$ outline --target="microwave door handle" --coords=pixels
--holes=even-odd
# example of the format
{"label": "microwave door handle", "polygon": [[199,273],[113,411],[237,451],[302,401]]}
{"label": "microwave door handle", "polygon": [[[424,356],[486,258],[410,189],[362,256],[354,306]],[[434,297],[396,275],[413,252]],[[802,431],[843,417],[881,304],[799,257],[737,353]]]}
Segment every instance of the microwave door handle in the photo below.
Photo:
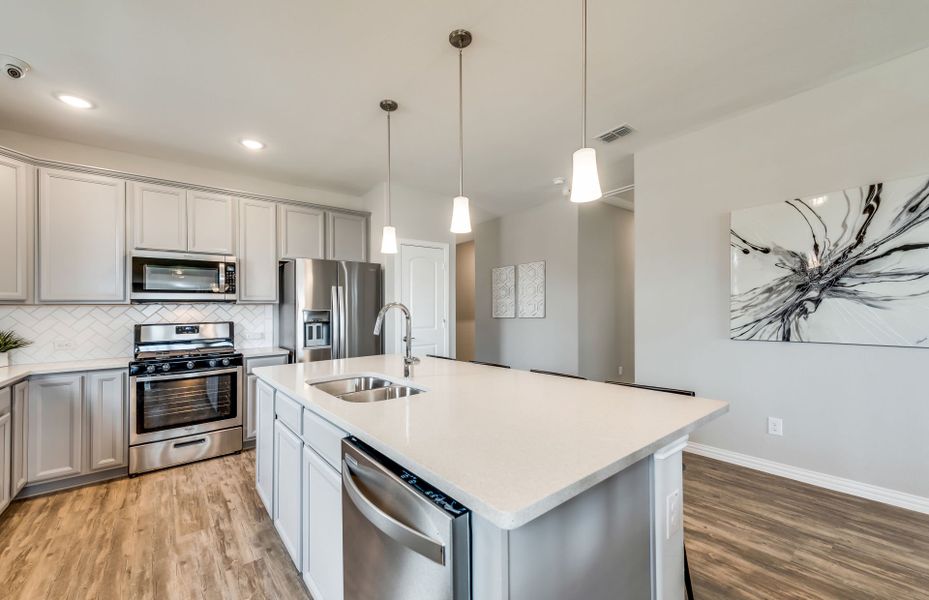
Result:
{"label": "microwave door handle", "polygon": [[374,526],[387,536],[411,550],[440,565],[445,565],[445,546],[441,543],[414,529],[402,523],[378,507],[367,498],[355,482],[351,466],[343,459],[342,470],[343,488],[357,510]]}

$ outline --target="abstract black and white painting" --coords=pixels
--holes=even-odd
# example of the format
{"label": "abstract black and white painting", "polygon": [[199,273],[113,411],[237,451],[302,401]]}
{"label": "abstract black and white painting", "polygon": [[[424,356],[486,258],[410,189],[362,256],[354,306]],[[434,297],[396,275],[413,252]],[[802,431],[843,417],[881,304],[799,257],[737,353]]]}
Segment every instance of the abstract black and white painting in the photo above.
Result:
{"label": "abstract black and white painting", "polygon": [[869,185],[805,199],[796,199],[732,212],[730,236],[731,272],[730,327],[731,339],[929,347],[929,176]]}

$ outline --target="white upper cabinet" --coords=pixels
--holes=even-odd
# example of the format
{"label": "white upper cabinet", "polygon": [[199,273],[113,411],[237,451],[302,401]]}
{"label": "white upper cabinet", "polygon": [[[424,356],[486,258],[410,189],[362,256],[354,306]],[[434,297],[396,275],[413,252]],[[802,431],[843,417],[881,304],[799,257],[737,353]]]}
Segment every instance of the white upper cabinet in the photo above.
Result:
{"label": "white upper cabinet", "polygon": [[231,255],[235,254],[235,244],[237,200],[229,195],[189,190],[178,187],[132,182],[130,186],[133,217],[133,249],[140,250],[171,251]]}
{"label": "white upper cabinet", "polygon": [[325,212],[319,209],[287,204],[280,204],[279,209],[279,228],[280,258],[313,258],[318,259],[325,258]]}
{"label": "white upper cabinet", "polygon": [[38,222],[38,301],[49,303],[126,303],[126,287],[125,184],[122,180],[70,171],[39,169]]}
{"label": "white upper cabinet", "polygon": [[187,191],[187,223],[188,227],[187,250],[192,253],[203,253],[235,255],[236,212],[237,202],[232,196],[196,191]]}
{"label": "white upper cabinet", "polygon": [[187,251],[187,205],[186,190],[179,188],[142,183],[131,182],[129,185],[133,216],[133,248],[141,250]]}
{"label": "white upper cabinet", "polygon": [[367,261],[367,220],[365,216],[347,213],[329,212],[328,217],[328,252],[326,258],[337,260],[356,261],[363,262]]}
{"label": "white upper cabinet", "polygon": [[270,202],[251,199],[241,199],[239,211],[239,227],[238,296],[239,302],[276,302],[278,285],[277,256],[277,204]]}
{"label": "white upper cabinet", "polygon": [[34,168],[24,163],[0,156],[0,301],[24,301],[28,299],[28,275],[31,267],[30,252],[30,232],[32,228],[32,210],[34,206]]}

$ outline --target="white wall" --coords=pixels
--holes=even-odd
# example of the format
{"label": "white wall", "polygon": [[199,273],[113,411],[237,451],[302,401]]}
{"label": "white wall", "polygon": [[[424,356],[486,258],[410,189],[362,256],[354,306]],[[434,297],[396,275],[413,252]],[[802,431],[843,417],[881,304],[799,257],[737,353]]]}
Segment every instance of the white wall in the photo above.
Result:
{"label": "white wall", "polygon": [[[635,160],[636,204],[636,380],[645,383],[693,389],[701,395],[730,401],[732,412],[695,434],[693,440],[718,447],[929,498],[929,399],[926,392],[927,350],[921,349],[731,341],[728,334],[729,272],[728,218],[730,210],[858,186],[879,181],[929,173],[929,49],[915,53],[638,153]],[[766,436],[765,421],[768,415],[784,418],[784,437]]]}
{"label": "white wall", "polygon": [[[570,373],[578,373],[578,207],[564,199],[559,199],[528,210],[484,222],[475,227],[475,334],[476,358],[483,361],[498,362],[525,369],[534,368]],[[493,319],[491,309],[491,269],[498,266],[513,265],[541,260],[546,261],[546,317],[542,319]]]}
{"label": "white wall", "polygon": [[360,197],[314,188],[293,185],[231,172],[198,167],[190,164],[174,162],[58,140],[7,130],[0,129],[0,145],[37,158],[121,171],[133,174],[210,187],[220,188],[356,210],[363,210],[363,203]]}
{"label": "white wall", "polygon": [[[452,205],[451,197],[444,197],[407,186],[401,183],[391,182],[391,224],[396,227],[398,240],[413,240],[446,243],[449,247],[449,312],[448,316],[449,338],[449,354],[453,356],[456,346],[456,277],[455,273],[456,259],[456,236],[449,231]],[[385,184],[381,182],[363,196],[363,210],[371,211],[371,261],[383,264],[385,271],[385,301],[399,301],[398,292],[395,288],[395,259],[393,255],[380,254],[382,231],[385,221],[385,208],[384,204]],[[388,320],[385,348],[387,352],[399,351],[398,317],[392,313]]]}
{"label": "white wall", "polygon": [[[634,217],[632,212],[603,202],[595,202],[579,206],[578,261],[578,297],[579,373],[589,379],[634,381],[634,291],[633,287]],[[624,373],[619,374],[620,365]]]}

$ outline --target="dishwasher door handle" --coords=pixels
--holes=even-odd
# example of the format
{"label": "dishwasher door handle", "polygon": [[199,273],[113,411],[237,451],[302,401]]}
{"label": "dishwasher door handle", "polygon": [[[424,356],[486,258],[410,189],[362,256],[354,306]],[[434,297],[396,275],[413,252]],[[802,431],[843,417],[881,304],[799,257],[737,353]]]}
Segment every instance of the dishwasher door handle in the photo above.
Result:
{"label": "dishwasher door handle", "polygon": [[351,501],[360,513],[373,525],[383,533],[400,544],[441,565],[445,565],[445,546],[441,543],[414,529],[402,523],[378,507],[367,498],[355,482],[350,465],[343,458],[342,471],[343,487]]}

